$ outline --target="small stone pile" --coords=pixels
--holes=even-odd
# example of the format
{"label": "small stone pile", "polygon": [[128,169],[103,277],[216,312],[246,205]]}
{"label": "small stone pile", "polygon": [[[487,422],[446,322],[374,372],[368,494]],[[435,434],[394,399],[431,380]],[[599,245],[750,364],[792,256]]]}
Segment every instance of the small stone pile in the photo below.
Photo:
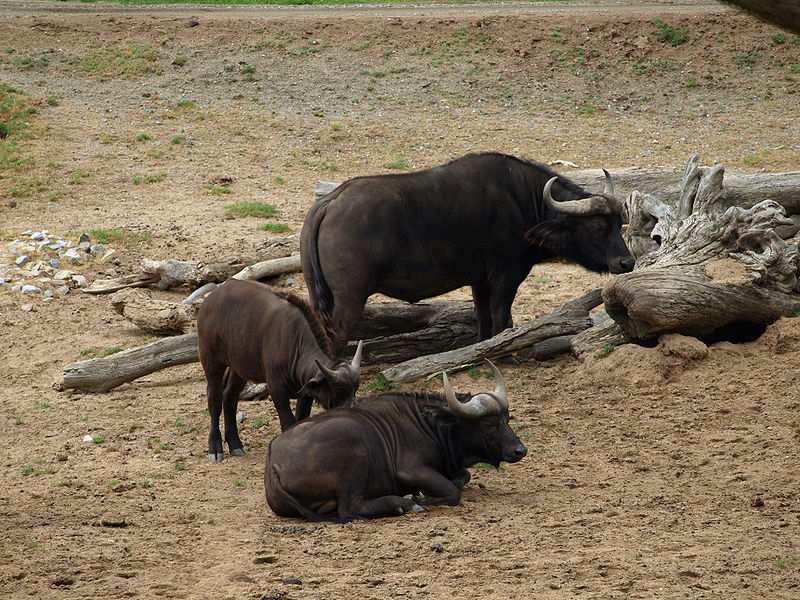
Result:
{"label": "small stone pile", "polygon": [[51,302],[56,296],[66,296],[71,288],[82,288],[88,285],[86,277],[77,271],[95,259],[103,263],[116,262],[116,251],[99,244],[92,244],[89,237],[85,234],[81,235],[77,244],[50,233],[46,230],[36,231],[29,230],[22,233],[20,237],[6,244],[7,252],[4,256],[0,255],[0,290],[9,290],[23,294],[42,294],[45,302]]}

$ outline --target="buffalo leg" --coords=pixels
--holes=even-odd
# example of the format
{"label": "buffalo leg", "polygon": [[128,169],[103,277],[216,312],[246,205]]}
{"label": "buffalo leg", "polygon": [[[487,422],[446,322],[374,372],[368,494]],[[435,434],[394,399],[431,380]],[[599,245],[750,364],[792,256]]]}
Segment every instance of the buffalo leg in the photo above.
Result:
{"label": "buffalo leg", "polygon": [[207,382],[207,401],[210,418],[209,447],[208,454],[209,459],[213,462],[218,462],[223,460],[223,448],[219,422],[223,404],[223,379],[225,372],[225,366],[219,363],[203,361],[203,366]]}
{"label": "buffalo leg", "polygon": [[274,384],[268,382],[270,393],[280,421],[281,431],[284,431],[296,423],[297,420],[291,410],[289,393],[285,386]]}
{"label": "buffalo leg", "polygon": [[472,286],[472,290],[473,300],[475,307],[478,324],[478,328],[479,340],[483,340],[492,337],[493,333],[491,304],[490,299],[491,295],[488,286]]}
{"label": "buffalo leg", "polygon": [[229,368],[225,373],[224,382],[225,383],[222,397],[223,403],[223,411],[225,431],[225,440],[228,445],[229,451],[232,456],[242,456],[246,455],[243,445],[238,432],[238,424],[236,419],[239,395],[247,382]]}
{"label": "buffalo leg", "polygon": [[297,399],[295,411],[296,419],[297,421],[301,421],[309,417],[311,409],[313,402],[313,398],[309,397],[302,397]]}
{"label": "buffalo leg", "polygon": [[428,505],[445,504],[455,506],[461,501],[461,489],[453,482],[434,469],[427,467],[422,467],[404,472],[398,472],[398,480],[412,490],[418,490],[421,496],[417,501],[422,505]]}
{"label": "buffalo leg", "polygon": [[338,507],[338,513],[343,521],[347,521],[356,518],[376,518],[401,515],[410,512],[419,512],[423,510],[413,498],[391,495],[368,499],[367,498],[355,499]]}

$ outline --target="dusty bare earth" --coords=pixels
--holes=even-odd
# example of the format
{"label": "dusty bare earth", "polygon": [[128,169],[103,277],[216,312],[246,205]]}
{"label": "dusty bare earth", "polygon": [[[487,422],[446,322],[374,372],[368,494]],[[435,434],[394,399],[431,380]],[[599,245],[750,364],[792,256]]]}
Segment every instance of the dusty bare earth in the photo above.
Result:
{"label": "dusty bare earth", "polygon": [[[54,390],[65,364],[112,349],[139,346],[150,339],[111,310],[108,299],[72,291],[45,302],[50,283],[28,275],[41,292],[0,291],[0,433],[5,451],[0,470],[0,597],[47,598],[800,598],[800,391],[800,320],[783,319],[754,343],[706,345],[668,338],[652,349],[628,345],[580,363],[570,357],[508,369],[513,419],[530,452],[525,461],[496,471],[476,467],[461,504],[395,519],[327,526],[278,518],[266,506],[261,478],[266,445],[279,426],[269,401],[247,403],[242,435],[250,455],[211,465],[207,459],[204,381],[198,364],[163,371],[100,395]],[[271,234],[259,229],[264,222],[281,223],[298,233],[317,181],[436,165],[470,151],[497,150],[544,161],[567,160],[583,168],[681,164],[694,151],[735,171],[795,171],[800,163],[800,49],[797,38],[719,4],[691,2],[412,7],[403,9],[130,9],[95,5],[0,2],[0,81],[21,93],[3,92],[31,110],[18,145],[22,164],[0,170],[0,276],[21,282],[5,246],[27,230],[45,230],[75,241],[80,233],[113,228],[119,261],[74,268],[90,280],[137,272],[141,257],[201,260],[251,250]],[[513,306],[515,322],[541,315],[608,280],[566,263],[536,266]],[[243,201],[271,202],[280,213],[271,219],[228,216],[224,206]],[[676,46],[657,40],[656,17],[673,28],[687,27],[687,41]],[[477,391],[492,385],[462,373],[453,377],[456,389]],[[362,372],[362,392],[376,379],[374,366]],[[155,292],[154,297],[180,299],[190,291]],[[300,276],[292,288],[304,294]]]}

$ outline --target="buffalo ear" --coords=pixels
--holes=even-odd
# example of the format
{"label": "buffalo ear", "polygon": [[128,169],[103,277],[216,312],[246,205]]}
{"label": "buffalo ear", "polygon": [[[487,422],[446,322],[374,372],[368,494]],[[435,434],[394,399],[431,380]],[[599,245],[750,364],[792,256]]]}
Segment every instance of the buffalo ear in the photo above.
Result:
{"label": "buffalo ear", "polygon": [[569,240],[569,229],[563,221],[549,220],[538,224],[525,233],[525,238],[531,246],[539,247],[551,250],[558,250],[566,246]]}
{"label": "buffalo ear", "polygon": [[301,389],[298,393],[302,393],[307,394],[313,396],[317,396],[320,389],[324,386],[325,382],[325,377],[321,374],[316,376],[307,382]]}

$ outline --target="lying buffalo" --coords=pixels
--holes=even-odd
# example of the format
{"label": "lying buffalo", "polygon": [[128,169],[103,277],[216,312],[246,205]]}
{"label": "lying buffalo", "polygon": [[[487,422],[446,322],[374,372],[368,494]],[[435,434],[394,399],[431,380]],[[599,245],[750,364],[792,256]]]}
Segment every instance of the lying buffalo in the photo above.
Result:
{"label": "lying buffalo", "polygon": [[[211,422],[209,438],[209,458],[213,461],[223,460],[223,450],[219,424],[220,413],[224,412],[225,438],[231,454],[240,456],[245,454],[237,429],[236,417],[239,395],[247,380],[266,383],[279,416],[281,429],[285,430],[297,421],[308,417],[314,398],[326,409],[353,401],[359,382],[359,370],[362,347],[360,343],[351,364],[331,357],[330,341],[316,316],[307,304],[294,295],[277,293],[261,283],[231,279],[213,291],[202,304],[197,316],[198,352],[207,380],[207,396]],[[297,398],[296,419],[290,408],[290,398]]]}
{"label": "lying buffalo", "polygon": [[634,262],[621,236],[621,204],[613,195],[611,179],[607,171],[605,192],[594,195],[540,164],[497,153],[472,154],[423,172],[352,178],[315,203],[306,216],[301,236],[301,253],[303,272],[312,305],[318,310],[326,326],[345,344],[361,315],[368,296],[377,292],[412,303],[465,286],[471,286],[478,319],[480,339],[490,337],[510,325],[510,309],[517,289],[535,264],[551,257],[566,257],[593,271],[619,273],[631,270]]}
{"label": "lying buffalo", "polygon": [[471,396],[459,395],[464,404],[457,398],[444,374],[445,395],[414,393],[385,393],[357,401],[351,408],[344,407],[316,415],[277,436],[269,445],[264,476],[267,502],[277,515],[290,517],[304,517],[311,520],[344,522],[354,519],[390,516],[423,509],[418,505],[459,504],[462,489],[471,476],[466,468],[482,461],[498,467],[501,461],[518,462],[528,451],[510,427],[506,386],[501,373],[489,362],[496,381],[496,391]]}

